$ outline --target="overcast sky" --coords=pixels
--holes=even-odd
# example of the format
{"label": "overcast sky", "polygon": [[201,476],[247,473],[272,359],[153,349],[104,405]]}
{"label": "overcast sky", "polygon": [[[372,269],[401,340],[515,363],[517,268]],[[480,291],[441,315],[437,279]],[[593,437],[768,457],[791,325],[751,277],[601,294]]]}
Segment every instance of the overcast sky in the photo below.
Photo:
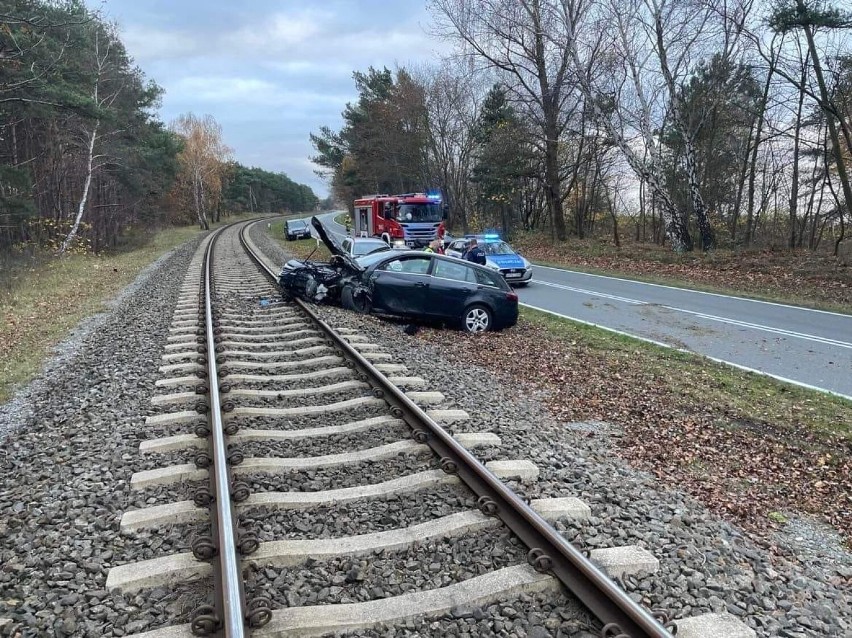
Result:
{"label": "overcast sky", "polygon": [[119,23],[123,43],[144,73],[165,89],[160,116],[166,124],[181,113],[211,114],[223,127],[225,141],[234,151],[235,159],[243,164],[286,173],[292,180],[310,185],[319,196],[327,195],[327,185],[313,173],[315,167],[308,159],[314,152],[307,136],[324,124],[339,130],[344,104],[356,98],[351,72],[374,67],[414,64],[436,57],[441,44],[427,36],[429,17],[424,0],[277,0],[104,0],[87,0],[93,8],[101,7],[106,17]]}

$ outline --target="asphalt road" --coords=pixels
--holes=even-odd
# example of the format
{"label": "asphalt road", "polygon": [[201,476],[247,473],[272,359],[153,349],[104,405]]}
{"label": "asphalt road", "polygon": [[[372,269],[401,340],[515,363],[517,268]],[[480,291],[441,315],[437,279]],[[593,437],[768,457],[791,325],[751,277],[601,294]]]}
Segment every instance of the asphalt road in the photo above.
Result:
{"label": "asphalt road", "polygon": [[[736,297],[695,291],[535,265],[533,281],[528,287],[518,289],[520,301],[525,306],[667,346],[688,351],[798,385],[826,391],[852,400],[852,316]],[[345,229],[332,221],[340,211],[319,216],[334,234],[345,235]]]}

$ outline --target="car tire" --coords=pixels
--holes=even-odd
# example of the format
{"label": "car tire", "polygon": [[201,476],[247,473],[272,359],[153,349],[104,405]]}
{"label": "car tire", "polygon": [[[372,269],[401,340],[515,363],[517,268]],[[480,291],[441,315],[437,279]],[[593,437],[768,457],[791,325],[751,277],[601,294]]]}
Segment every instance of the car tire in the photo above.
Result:
{"label": "car tire", "polygon": [[487,331],[493,329],[493,316],[491,311],[486,307],[479,304],[474,304],[465,309],[462,318],[462,328],[465,332],[473,334]]}
{"label": "car tire", "polygon": [[366,290],[359,291],[360,294],[356,294],[356,290],[354,286],[350,285],[345,285],[341,291],[341,306],[345,309],[353,311],[360,314],[369,314],[371,310],[371,301]]}
{"label": "car tire", "polygon": [[286,234],[286,239],[287,241],[291,241],[293,240],[293,236],[289,234]]}

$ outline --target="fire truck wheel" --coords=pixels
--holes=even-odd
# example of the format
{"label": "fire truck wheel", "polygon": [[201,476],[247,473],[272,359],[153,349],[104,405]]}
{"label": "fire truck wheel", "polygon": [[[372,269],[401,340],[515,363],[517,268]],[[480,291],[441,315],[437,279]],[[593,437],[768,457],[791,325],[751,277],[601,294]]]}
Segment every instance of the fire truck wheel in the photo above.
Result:
{"label": "fire truck wheel", "polygon": [[482,305],[472,305],[465,309],[463,316],[462,325],[465,332],[472,333],[476,333],[488,331],[492,326],[492,313],[488,308]]}
{"label": "fire truck wheel", "polygon": [[341,291],[341,304],[344,309],[351,310],[361,314],[369,314],[371,307],[371,302],[366,291],[356,291],[355,287],[351,285],[345,285]]}

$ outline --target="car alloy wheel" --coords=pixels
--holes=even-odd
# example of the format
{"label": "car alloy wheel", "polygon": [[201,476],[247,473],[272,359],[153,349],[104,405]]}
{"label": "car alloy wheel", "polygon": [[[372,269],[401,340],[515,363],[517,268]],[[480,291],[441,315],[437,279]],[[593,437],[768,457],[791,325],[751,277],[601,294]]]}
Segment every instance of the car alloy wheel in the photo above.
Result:
{"label": "car alloy wheel", "polygon": [[488,310],[481,306],[473,306],[466,311],[464,318],[464,327],[466,332],[473,333],[477,333],[486,331],[490,328],[491,320],[490,314]]}

